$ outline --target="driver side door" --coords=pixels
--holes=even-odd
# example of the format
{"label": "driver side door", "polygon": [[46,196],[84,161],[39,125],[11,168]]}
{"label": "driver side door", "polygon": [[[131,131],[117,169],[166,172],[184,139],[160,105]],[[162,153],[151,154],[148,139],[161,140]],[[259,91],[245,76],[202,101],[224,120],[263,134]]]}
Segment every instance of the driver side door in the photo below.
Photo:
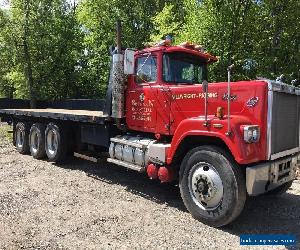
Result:
{"label": "driver side door", "polygon": [[155,132],[156,123],[157,115],[156,105],[157,91],[157,55],[148,53],[141,55],[136,58],[136,70],[135,77],[132,78],[129,88],[127,89],[126,102],[127,112],[126,119],[128,127],[131,129],[148,132]]}

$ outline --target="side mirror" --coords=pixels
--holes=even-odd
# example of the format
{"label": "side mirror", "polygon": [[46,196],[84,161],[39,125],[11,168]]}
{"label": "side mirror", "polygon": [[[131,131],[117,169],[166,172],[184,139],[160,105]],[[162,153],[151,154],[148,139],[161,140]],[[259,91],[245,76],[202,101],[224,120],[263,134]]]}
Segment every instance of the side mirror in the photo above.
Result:
{"label": "side mirror", "polygon": [[133,50],[127,49],[125,50],[124,61],[124,74],[129,75],[133,75],[134,73],[135,68],[134,65],[134,57],[135,51]]}
{"label": "side mirror", "polygon": [[204,80],[202,83],[202,88],[205,93],[208,91],[208,81]]}

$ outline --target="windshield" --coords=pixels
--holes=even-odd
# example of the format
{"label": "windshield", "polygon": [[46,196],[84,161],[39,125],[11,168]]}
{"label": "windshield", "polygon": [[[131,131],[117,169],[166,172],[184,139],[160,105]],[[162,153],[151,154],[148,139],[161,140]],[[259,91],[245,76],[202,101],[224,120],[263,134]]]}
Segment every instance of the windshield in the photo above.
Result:
{"label": "windshield", "polygon": [[189,84],[202,83],[203,80],[207,80],[207,65],[198,57],[190,54],[184,53],[165,53],[163,59],[163,80],[166,82],[178,83]]}

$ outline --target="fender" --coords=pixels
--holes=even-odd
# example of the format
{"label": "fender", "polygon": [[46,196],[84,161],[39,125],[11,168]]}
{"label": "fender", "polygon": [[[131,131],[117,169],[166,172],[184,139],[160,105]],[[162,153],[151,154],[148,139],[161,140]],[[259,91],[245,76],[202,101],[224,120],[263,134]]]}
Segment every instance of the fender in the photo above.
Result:
{"label": "fender", "polygon": [[266,139],[262,137],[265,137],[263,132],[262,134],[259,142],[250,144],[244,141],[242,132],[240,129],[240,125],[252,125],[251,121],[246,117],[242,116],[231,115],[231,127],[232,135],[228,136],[226,135],[227,129],[227,119],[221,120],[213,116],[209,117],[210,126],[204,126],[204,117],[199,117],[186,119],[180,122],[179,126],[178,126],[172,139],[171,146],[168,151],[167,158],[167,164],[171,164],[178,148],[182,141],[188,136],[203,136],[221,139],[226,145],[233,156],[237,163],[242,164],[248,164],[263,160],[266,160],[266,153],[264,149],[264,144],[266,143]]}

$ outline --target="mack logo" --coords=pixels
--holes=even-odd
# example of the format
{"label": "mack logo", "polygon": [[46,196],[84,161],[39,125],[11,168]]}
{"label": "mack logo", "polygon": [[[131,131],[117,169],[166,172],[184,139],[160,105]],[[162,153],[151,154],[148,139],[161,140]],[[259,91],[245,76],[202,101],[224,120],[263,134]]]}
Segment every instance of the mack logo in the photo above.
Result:
{"label": "mack logo", "polygon": [[253,97],[249,99],[246,104],[248,107],[252,107],[256,106],[259,100],[259,98],[257,97]]}
{"label": "mack logo", "polygon": [[[233,101],[237,99],[237,95],[231,95],[230,98],[231,101]],[[228,100],[228,95],[229,94],[225,93],[222,98],[224,100]]]}

